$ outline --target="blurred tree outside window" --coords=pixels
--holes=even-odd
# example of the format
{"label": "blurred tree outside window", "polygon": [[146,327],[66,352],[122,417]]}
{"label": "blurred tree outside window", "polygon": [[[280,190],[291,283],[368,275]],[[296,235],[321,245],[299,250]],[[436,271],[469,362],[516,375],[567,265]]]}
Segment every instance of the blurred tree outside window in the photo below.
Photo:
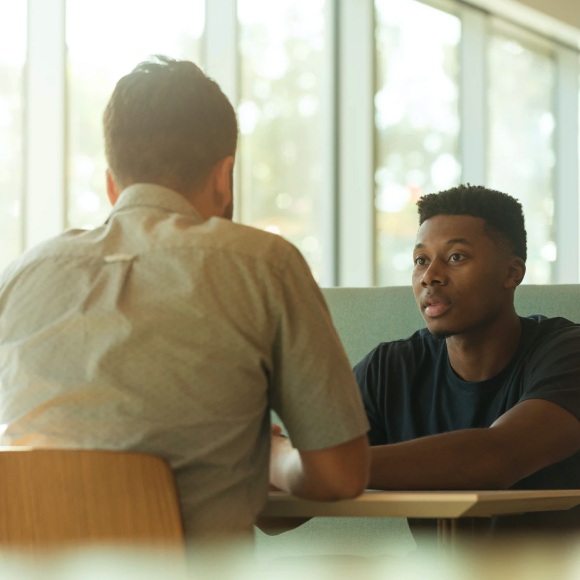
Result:
{"label": "blurred tree outside window", "polygon": [[161,3],[151,0],[67,0],[66,38],[68,59],[67,66],[68,98],[68,209],[67,222],[69,227],[89,229],[102,224],[110,213],[110,205],[106,196],[105,163],[102,124],[102,115],[117,81],[141,62],[156,54],[161,54],[175,58],[191,60],[200,66],[201,46],[205,22],[205,0],[165,0]]}
{"label": "blurred tree outside window", "polygon": [[240,44],[241,88],[238,115],[240,127],[240,146],[238,155],[242,222],[283,236],[299,248],[308,262],[316,279],[320,279],[321,266],[324,255],[330,255],[332,248],[324,247],[321,232],[321,194],[323,175],[323,135],[321,107],[325,106],[321,81],[325,58],[325,0],[238,0],[238,9]]}
{"label": "blurred tree outside window", "polygon": [[375,132],[376,146],[375,201],[376,235],[375,240],[376,282],[379,286],[410,285],[413,266],[412,253],[418,226],[416,202],[423,194],[441,191],[458,184],[462,175],[458,149],[460,123],[458,106],[459,90],[458,47],[461,35],[461,24],[459,18],[451,14],[415,0],[375,0],[376,25],[375,30],[376,55]]}
{"label": "blurred tree outside window", "polygon": [[554,236],[554,169],[556,158],[553,141],[555,128],[554,106],[555,62],[549,51],[511,36],[495,31],[490,38],[488,54],[489,68],[489,136],[488,159],[488,186],[516,197],[523,205],[528,241],[527,273],[524,282],[544,285],[553,281],[552,265],[558,256]]}
{"label": "blurred tree outside window", "polygon": [[24,85],[24,68],[26,60],[27,26],[27,0],[0,0],[0,86],[0,271],[19,254],[22,248],[22,196],[24,167],[23,162],[23,145]]}
{"label": "blurred tree outside window", "polygon": [[[335,250],[323,230],[328,152],[329,87],[322,85],[328,77],[330,25],[327,0],[237,0],[240,75],[237,109],[240,129],[238,160],[239,214],[243,222],[284,236],[301,250],[319,281],[323,263]],[[452,0],[374,0],[375,22],[374,114],[375,145],[374,232],[359,232],[374,239],[375,281],[378,285],[410,284],[412,253],[418,223],[415,203],[421,195],[449,188],[461,182],[459,94],[459,45],[462,33],[461,20],[452,12],[458,3]],[[102,224],[111,211],[105,192],[105,163],[101,116],[117,80],[154,53],[200,62],[205,23],[205,0],[166,0],[161,4],[152,0],[65,0],[67,58],[66,195],[67,227],[91,228]],[[528,234],[528,283],[554,283],[554,263],[559,255],[555,240],[555,87],[558,68],[551,43],[491,17],[486,53],[488,114],[487,185],[517,197],[523,204]],[[18,255],[23,245],[24,106],[27,0],[0,0],[0,241],[0,269]]]}

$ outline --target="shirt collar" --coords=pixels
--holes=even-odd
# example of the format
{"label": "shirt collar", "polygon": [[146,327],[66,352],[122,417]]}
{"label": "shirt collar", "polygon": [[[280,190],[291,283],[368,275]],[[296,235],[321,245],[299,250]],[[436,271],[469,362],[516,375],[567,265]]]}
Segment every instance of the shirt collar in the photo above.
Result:
{"label": "shirt collar", "polygon": [[153,207],[167,210],[168,211],[188,215],[200,221],[203,221],[200,215],[193,205],[186,200],[184,196],[168,188],[155,184],[140,184],[131,185],[122,191],[111,213],[111,215],[128,208],[137,207]]}

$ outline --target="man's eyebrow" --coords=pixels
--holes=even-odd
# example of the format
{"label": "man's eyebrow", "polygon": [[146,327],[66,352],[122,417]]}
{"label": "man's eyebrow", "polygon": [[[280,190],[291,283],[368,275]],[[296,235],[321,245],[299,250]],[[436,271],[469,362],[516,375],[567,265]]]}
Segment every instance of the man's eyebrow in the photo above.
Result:
{"label": "man's eyebrow", "polygon": [[462,238],[453,238],[455,239],[448,240],[446,243],[447,245],[462,244],[472,246],[474,245],[467,240],[468,239]]}
{"label": "man's eyebrow", "polygon": [[[468,239],[462,238],[456,238],[446,241],[446,245],[462,244],[472,246],[474,245],[467,240]],[[425,245],[421,243],[417,243],[414,248],[415,250],[423,248],[425,248]]]}

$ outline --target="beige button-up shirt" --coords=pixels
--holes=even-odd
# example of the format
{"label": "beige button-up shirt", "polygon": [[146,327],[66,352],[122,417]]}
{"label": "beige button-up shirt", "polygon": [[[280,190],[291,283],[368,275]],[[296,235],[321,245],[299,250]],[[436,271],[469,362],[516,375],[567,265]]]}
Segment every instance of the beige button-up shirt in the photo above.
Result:
{"label": "beige button-up shirt", "polygon": [[153,453],[167,458],[176,473],[187,534],[241,533],[250,530],[267,497],[271,407],[280,415],[296,448],[310,450],[335,446],[366,433],[368,425],[352,373],[321,294],[298,250],[278,236],[216,217],[204,222],[191,204],[178,193],[156,185],[140,184],[125,189],[106,224],[91,231],[71,230],[25,253],[0,276],[0,423],[3,427],[1,445],[129,450]]}

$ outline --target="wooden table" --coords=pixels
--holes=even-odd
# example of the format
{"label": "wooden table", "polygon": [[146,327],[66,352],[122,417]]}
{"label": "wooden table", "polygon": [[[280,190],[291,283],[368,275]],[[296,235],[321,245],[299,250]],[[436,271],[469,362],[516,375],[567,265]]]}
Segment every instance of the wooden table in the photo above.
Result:
{"label": "wooden table", "polygon": [[368,491],[356,499],[333,502],[322,502],[303,500],[282,492],[270,492],[269,499],[261,515],[267,517],[386,517],[429,518],[438,519],[438,544],[454,545],[456,537],[456,523],[458,518],[485,517],[532,512],[570,509],[580,504],[580,490],[536,490],[532,491],[418,491],[400,492]]}

